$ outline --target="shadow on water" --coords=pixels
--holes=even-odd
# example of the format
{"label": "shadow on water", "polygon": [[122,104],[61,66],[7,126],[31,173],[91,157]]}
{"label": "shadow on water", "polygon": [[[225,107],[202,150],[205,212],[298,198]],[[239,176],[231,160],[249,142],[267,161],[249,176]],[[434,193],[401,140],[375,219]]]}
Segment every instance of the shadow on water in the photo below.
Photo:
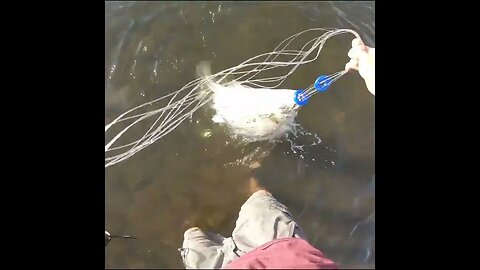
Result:
{"label": "shadow on water", "polygon": [[[126,110],[176,90],[195,78],[195,67],[201,60],[210,60],[214,72],[233,66],[251,57],[271,50],[286,37],[306,29],[319,27],[348,28],[358,31],[368,45],[375,46],[375,2],[105,2],[105,124]],[[105,220],[107,230],[113,234],[126,234],[138,237],[137,241],[111,241],[106,252],[106,263],[109,268],[183,268],[177,248],[181,246],[184,230],[193,225],[230,236],[241,205],[246,200],[247,170],[244,166],[225,166],[246,153],[248,148],[229,138],[225,130],[211,122],[209,110],[199,110],[191,121],[185,121],[176,130],[126,161],[106,169]],[[296,145],[305,145],[303,151],[293,148],[288,140],[277,143],[266,157],[259,172],[260,182],[291,210],[313,244],[344,267],[375,267],[375,100],[366,89],[363,81],[357,73],[349,73],[340,80],[326,93],[316,96],[298,114],[296,122],[301,125],[303,135],[293,140]],[[308,86],[319,74],[328,74],[342,69],[348,60],[347,53],[353,36],[341,35],[328,40],[317,61],[297,70],[284,86],[292,89]]]}

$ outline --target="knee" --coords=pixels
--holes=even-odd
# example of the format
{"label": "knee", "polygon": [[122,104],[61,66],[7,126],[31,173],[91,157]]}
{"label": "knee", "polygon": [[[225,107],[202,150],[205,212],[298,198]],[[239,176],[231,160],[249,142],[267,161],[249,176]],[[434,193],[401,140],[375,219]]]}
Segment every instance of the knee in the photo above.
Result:
{"label": "knee", "polygon": [[201,229],[198,227],[192,227],[188,229],[184,232],[184,238],[187,239],[190,234],[196,232],[201,232]]}
{"label": "knee", "polygon": [[261,188],[254,193],[251,195],[260,196],[266,196],[271,197],[273,196],[270,192],[263,188]]}
{"label": "knee", "polygon": [[267,201],[274,199],[273,195],[268,191],[264,189],[259,189],[261,190],[258,190],[251,195],[244,204],[244,205],[260,203],[264,204]]}

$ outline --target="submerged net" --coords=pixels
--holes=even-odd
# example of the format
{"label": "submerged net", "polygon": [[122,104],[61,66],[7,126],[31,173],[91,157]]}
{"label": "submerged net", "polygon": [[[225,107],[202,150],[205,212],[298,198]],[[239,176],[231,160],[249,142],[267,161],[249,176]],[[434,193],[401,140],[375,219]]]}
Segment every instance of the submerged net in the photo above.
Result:
{"label": "submerged net", "polygon": [[[209,65],[202,63],[197,69],[200,77],[190,82],[178,90],[159,98],[133,108],[122,114],[105,126],[105,135],[112,138],[107,140],[105,147],[105,167],[109,167],[130,157],[169,133],[185,120],[192,117],[194,112],[210,102],[215,110],[213,121],[227,125],[233,134],[243,137],[248,141],[274,140],[285,134],[292,128],[294,119],[299,108],[294,101],[294,90],[286,89],[278,89],[288,76],[292,74],[299,66],[316,60],[327,39],[342,33],[350,33],[358,37],[355,31],[348,29],[330,29],[317,28],[306,30],[291,36],[284,40],[271,52],[260,54],[245,61],[238,65],[210,75]],[[135,127],[145,128],[143,135],[131,141],[126,141],[128,131]],[[302,45],[299,41],[304,39],[309,34],[316,36]]]}

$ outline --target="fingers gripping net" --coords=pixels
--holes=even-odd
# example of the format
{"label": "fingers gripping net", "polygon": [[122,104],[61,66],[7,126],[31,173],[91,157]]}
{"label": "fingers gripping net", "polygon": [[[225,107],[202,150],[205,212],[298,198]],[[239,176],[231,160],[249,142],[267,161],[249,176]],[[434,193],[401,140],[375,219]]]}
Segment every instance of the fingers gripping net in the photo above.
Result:
{"label": "fingers gripping net", "polygon": [[[200,108],[214,99],[214,92],[208,87],[212,82],[227,87],[235,85],[240,85],[250,88],[274,90],[282,84],[286,78],[294,72],[300,65],[309,63],[316,60],[327,39],[342,33],[350,33],[358,37],[358,33],[348,29],[328,29],[316,28],[306,30],[291,36],[283,41],[271,52],[261,54],[251,58],[235,66],[212,75],[206,74],[190,82],[178,90],[152,101],[143,104],[129,110],[122,114],[105,126],[106,143],[105,148],[105,167],[109,167],[130,157],[163,137],[173,130]],[[133,127],[145,130],[139,138],[128,141],[128,131],[131,131]],[[302,46],[295,44],[308,35],[316,35]],[[227,78],[234,76],[236,81],[226,82]],[[292,102],[292,110],[297,109]],[[250,91],[244,91],[248,95]]]}

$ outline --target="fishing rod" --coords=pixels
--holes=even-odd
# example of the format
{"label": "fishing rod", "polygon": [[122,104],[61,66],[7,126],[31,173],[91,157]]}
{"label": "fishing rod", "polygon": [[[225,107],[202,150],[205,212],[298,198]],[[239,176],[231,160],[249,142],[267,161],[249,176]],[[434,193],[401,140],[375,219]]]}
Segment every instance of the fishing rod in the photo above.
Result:
{"label": "fishing rod", "polygon": [[130,239],[136,240],[138,239],[132,236],[124,235],[112,235],[107,231],[105,229],[105,246],[107,246],[113,238],[117,238]]}

